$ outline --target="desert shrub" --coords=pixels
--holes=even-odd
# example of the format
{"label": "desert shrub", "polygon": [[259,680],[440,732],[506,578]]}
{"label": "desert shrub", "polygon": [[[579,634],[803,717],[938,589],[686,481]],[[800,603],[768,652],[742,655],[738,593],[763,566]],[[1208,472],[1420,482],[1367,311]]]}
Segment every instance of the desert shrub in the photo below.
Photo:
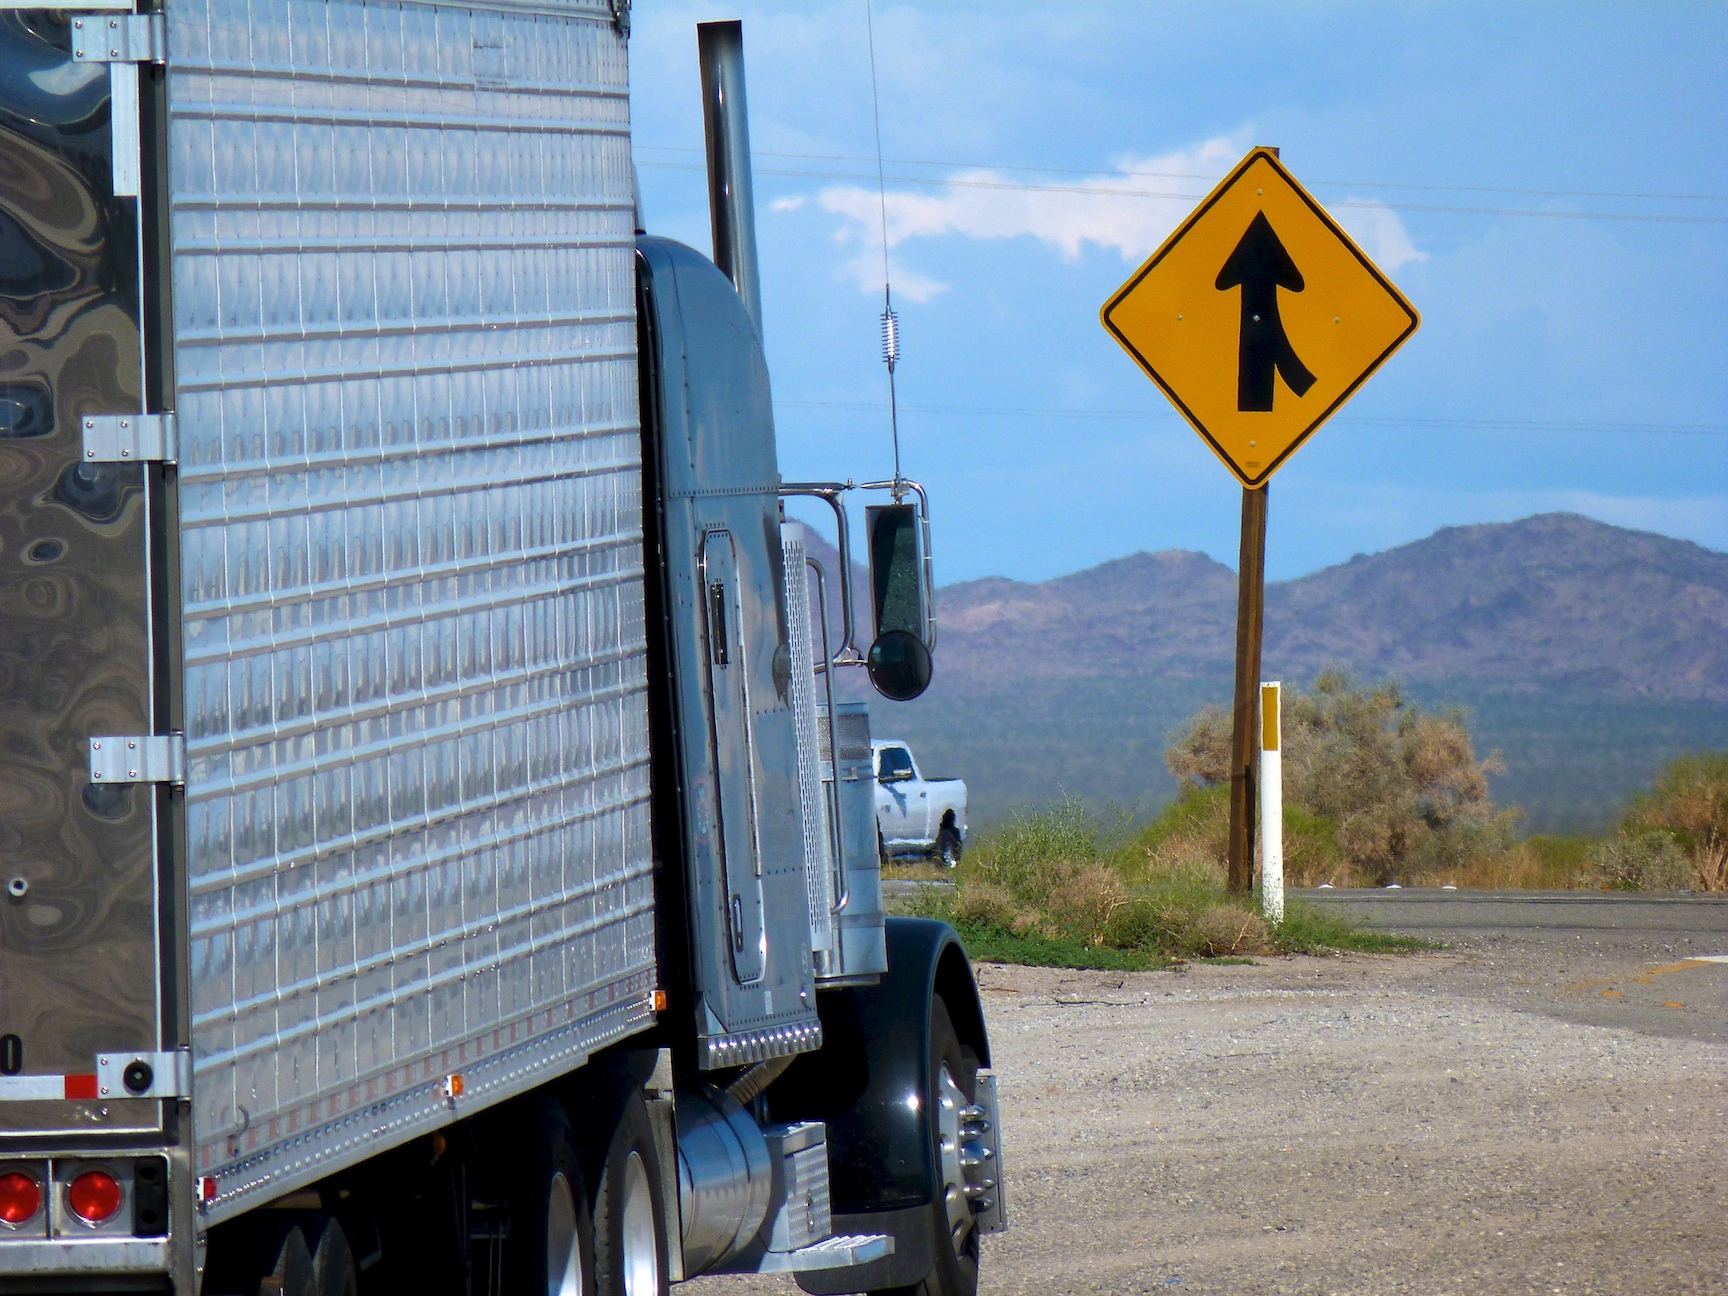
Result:
{"label": "desert shrub", "polygon": [[1692,859],[1694,886],[1700,892],[1728,892],[1728,839],[1716,838],[1699,845],[1693,852]]}
{"label": "desert shrub", "polygon": [[1079,802],[1070,800],[1015,815],[1006,826],[980,839],[968,853],[959,873],[962,880],[986,882],[1001,888],[1023,901],[1040,901],[1084,863],[1095,861],[1099,857],[1101,830]]}
{"label": "desert shrub", "polygon": [[[934,893],[919,902],[918,912],[956,922],[972,950],[1007,959],[1078,966],[1143,966],[1174,958],[1244,956],[1282,948],[1281,938],[1241,899],[1226,892],[1220,822],[1227,807],[1213,790],[1199,789],[1137,837],[1124,842],[1072,802],[1022,814],[1001,829],[981,836],[957,871],[953,895]],[[1332,920],[1322,935],[1311,923],[1297,935],[1303,949],[1325,948],[1327,940],[1350,942],[1350,948],[1381,948],[1350,926]]]}
{"label": "desert shrub", "polygon": [[1264,953],[1270,948],[1269,929],[1261,916],[1241,906],[1228,904],[1218,904],[1210,907],[1200,914],[1193,930],[1197,953],[1206,958]]}
{"label": "desert shrub", "polygon": [[[1408,702],[1394,683],[1355,687],[1341,672],[1325,672],[1309,693],[1293,693],[1286,702],[1283,727],[1286,805],[1301,812],[1295,823],[1308,834],[1294,861],[1287,859],[1287,874],[1353,874],[1382,883],[1458,865],[1473,854],[1504,849],[1511,844],[1514,814],[1496,811],[1488,794],[1488,775],[1505,771],[1497,753],[1478,761],[1463,713],[1450,710],[1428,712]],[[1207,792],[1227,792],[1231,718],[1221,707],[1202,710],[1166,753],[1166,764],[1182,790],[1178,805]]]}
{"label": "desert shrub", "polygon": [[1622,828],[1630,832],[1664,831],[1670,834],[1688,852],[1709,841],[1728,841],[1728,751],[1685,755],[1669,763],[1657,776],[1650,791],[1633,799],[1622,819]]}
{"label": "desert shrub", "polygon": [[1622,818],[1621,833],[1630,836],[1649,833],[1664,833],[1689,856],[1692,886],[1701,891],[1728,891],[1728,751],[1685,755],[1672,761],[1658,774],[1650,791],[1634,798]]}
{"label": "desert shrub", "polygon": [[1354,885],[1357,879],[1354,869],[1340,842],[1337,823],[1323,816],[1311,813],[1299,805],[1287,802],[1284,806],[1284,830],[1283,841],[1284,875],[1288,886],[1309,887],[1327,883],[1333,886]]}
{"label": "desert shrub", "polygon": [[1004,888],[992,883],[979,881],[958,889],[955,899],[952,914],[953,920],[962,926],[991,927],[1012,930],[1015,919],[1019,916],[1020,908],[1013,895]]}
{"label": "desert shrub", "polygon": [[1638,891],[1673,890],[1688,886],[1693,871],[1686,853],[1669,833],[1655,831],[1614,834],[1595,844],[1589,852],[1589,870],[1597,884],[1617,890]]}

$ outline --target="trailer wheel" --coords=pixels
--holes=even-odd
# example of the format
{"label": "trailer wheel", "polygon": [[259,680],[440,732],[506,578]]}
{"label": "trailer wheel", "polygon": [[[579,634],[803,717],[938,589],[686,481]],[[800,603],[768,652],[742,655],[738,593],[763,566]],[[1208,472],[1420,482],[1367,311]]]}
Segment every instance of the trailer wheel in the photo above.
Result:
{"label": "trailer wheel", "polygon": [[668,1290],[667,1231],[657,1150],[648,1113],[639,1092],[632,1092],[625,1104],[603,1168],[595,1201],[595,1249],[599,1296],[664,1296]]}
{"label": "trailer wheel", "polygon": [[571,1124],[561,1104],[547,1099],[536,1124],[530,1126],[523,1171],[512,1193],[511,1229],[505,1252],[505,1289],[523,1296],[593,1296],[593,1224]]}
{"label": "trailer wheel", "polygon": [[315,1282],[314,1260],[302,1228],[295,1224],[283,1231],[274,1249],[275,1253],[258,1286],[259,1296],[322,1296]]}
{"label": "trailer wheel", "polygon": [[938,994],[932,1002],[930,1029],[931,1069],[929,1096],[938,1165],[942,1180],[941,1191],[931,1205],[928,1225],[933,1233],[934,1264],[928,1276],[918,1284],[875,1292],[871,1296],[977,1296],[979,1261],[979,1235],[960,1157],[960,1109],[975,1100],[978,1058],[960,1042],[943,999]]}
{"label": "trailer wheel", "polygon": [[332,1218],[326,1218],[319,1229],[311,1250],[312,1289],[316,1296],[357,1296],[358,1282],[352,1251],[339,1222]]}

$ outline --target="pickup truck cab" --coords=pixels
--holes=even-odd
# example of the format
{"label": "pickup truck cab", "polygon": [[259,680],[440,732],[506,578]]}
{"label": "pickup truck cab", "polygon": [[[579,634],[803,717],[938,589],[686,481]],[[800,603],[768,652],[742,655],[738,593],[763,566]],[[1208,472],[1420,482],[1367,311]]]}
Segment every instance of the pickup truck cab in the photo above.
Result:
{"label": "pickup truck cab", "polygon": [[933,855],[950,869],[960,862],[966,831],[967,788],[963,780],[951,778],[929,779],[922,775],[907,743],[899,740],[872,741],[876,779],[875,800],[880,849],[884,858],[915,854]]}

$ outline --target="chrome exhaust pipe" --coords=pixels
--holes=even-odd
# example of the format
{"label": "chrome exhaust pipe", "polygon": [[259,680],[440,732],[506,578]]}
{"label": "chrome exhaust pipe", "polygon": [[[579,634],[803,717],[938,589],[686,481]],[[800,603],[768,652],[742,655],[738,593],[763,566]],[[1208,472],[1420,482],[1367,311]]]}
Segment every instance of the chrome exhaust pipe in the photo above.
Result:
{"label": "chrome exhaust pipe", "polygon": [[714,263],[732,281],[761,339],[762,318],[755,228],[741,21],[698,23],[698,33]]}

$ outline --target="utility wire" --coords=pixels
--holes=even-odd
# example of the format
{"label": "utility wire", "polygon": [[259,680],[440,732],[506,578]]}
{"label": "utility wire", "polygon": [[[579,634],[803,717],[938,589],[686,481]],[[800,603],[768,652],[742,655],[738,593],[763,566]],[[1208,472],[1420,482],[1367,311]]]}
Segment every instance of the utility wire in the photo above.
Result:
{"label": "utility wire", "polygon": [[[1589,191],[1491,186],[1445,185],[1370,180],[1340,180],[1305,179],[1305,185],[1410,189],[1440,192],[1498,193],[1524,196],[1728,202],[1728,194],[1683,194],[1625,191]],[[1093,176],[1104,174],[1097,168],[1040,167],[1025,164],[898,158],[885,160],[896,165],[948,167],[1000,171]],[[855,155],[756,151],[755,156],[800,160],[867,163],[878,159]],[[1221,175],[1141,170],[1116,172],[1119,176],[1200,180],[1216,184]],[[633,148],[643,151],[700,154],[704,150],[683,146],[637,144]]]}
{"label": "utility wire", "polygon": [[[1386,209],[1454,214],[1495,215],[1555,219],[1714,225],[1728,225],[1728,217],[1716,216],[1564,211],[1351,200],[1328,202],[1328,208]],[[945,187],[1092,195],[1104,197],[1198,201],[1205,194],[1146,190],[1133,190],[1079,185],[1047,184],[896,175],[897,183]],[[811,179],[825,179],[857,182],[860,177],[845,173],[787,169],[755,168],[755,174]],[[637,164],[647,168],[698,171],[704,168],[694,164],[641,161]],[[879,175],[879,188],[885,206],[885,178]]]}
{"label": "utility wire", "polygon": [[[1404,426],[1550,434],[1654,434],[1706,436],[1728,436],[1728,425],[1677,424],[1394,416],[1357,416],[1336,417],[1331,423],[1364,426]],[[911,411],[930,414],[1017,418],[1077,419],[1168,423],[1185,427],[1172,412],[1071,408],[1005,407],[918,404],[906,407]],[[837,409],[872,411],[880,408],[870,402],[831,400],[776,400],[776,406],[792,409]]]}

